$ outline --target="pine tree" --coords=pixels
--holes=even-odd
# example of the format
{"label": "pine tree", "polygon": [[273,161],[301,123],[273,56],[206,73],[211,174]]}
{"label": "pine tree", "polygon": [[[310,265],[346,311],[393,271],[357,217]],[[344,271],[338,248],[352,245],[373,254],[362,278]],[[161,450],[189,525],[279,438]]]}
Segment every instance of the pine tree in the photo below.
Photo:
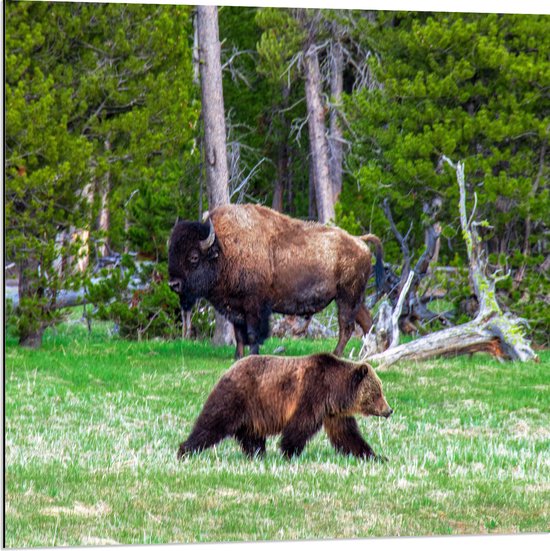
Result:
{"label": "pine tree", "polygon": [[[550,40],[546,18],[542,16],[479,14],[401,14],[380,12],[376,24],[368,24],[365,35],[378,55],[373,62],[372,68],[381,84],[380,88],[359,90],[349,98],[346,109],[353,133],[353,161],[360,191],[349,188],[343,200],[375,231],[381,233],[387,226],[379,207],[384,196],[390,198],[400,230],[405,234],[412,219],[419,222],[423,205],[438,197],[443,200],[442,218],[452,225],[456,223],[456,191],[450,171],[440,168],[441,155],[467,162],[471,185],[478,195],[477,217],[489,219],[495,228],[487,238],[490,252],[506,253],[512,249],[526,249],[524,242],[536,239],[532,233],[542,229],[544,213],[548,211],[548,190],[540,185],[549,172],[547,146],[550,129],[549,64]],[[417,246],[421,238],[422,224],[416,224]],[[524,225],[529,219],[530,229]]]}
{"label": "pine tree", "polygon": [[57,238],[66,231],[84,225],[87,207],[82,191],[89,178],[89,170],[92,147],[84,137],[71,134],[70,125],[78,108],[70,76],[56,74],[57,59],[62,54],[55,35],[57,30],[50,19],[51,11],[46,3],[9,2],[6,9],[6,258],[17,265],[19,277],[19,299],[14,318],[16,332],[22,345],[39,347],[44,329],[60,320],[55,308],[56,298],[61,289],[79,285],[81,281],[80,275],[73,270],[79,247],[69,239]]}
{"label": "pine tree", "polygon": [[6,92],[7,190],[6,195],[7,257],[19,265],[19,302],[14,318],[21,343],[39,345],[44,328],[59,320],[55,299],[60,290],[81,285],[83,276],[73,266],[83,245],[66,237],[74,230],[95,230],[91,214],[110,221],[103,238],[122,250],[131,225],[129,199],[135,190],[153,190],[160,171],[173,181],[172,200],[158,203],[165,205],[165,239],[180,207],[189,207],[180,194],[182,186],[193,184],[193,194],[198,188],[195,176],[187,167],[199,164],[195,136],[199,108],[196,88],[192,81],[190,7],[160,6],[25,3],[11,2],[6,5]]}

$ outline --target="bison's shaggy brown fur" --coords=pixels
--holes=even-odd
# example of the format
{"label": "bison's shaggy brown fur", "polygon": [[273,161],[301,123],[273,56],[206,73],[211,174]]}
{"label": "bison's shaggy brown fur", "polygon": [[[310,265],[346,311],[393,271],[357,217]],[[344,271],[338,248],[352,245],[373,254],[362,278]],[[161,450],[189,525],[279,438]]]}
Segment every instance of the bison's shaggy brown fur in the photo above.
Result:
{"label": "bison's shaggy brown fur", "polygon": [[382,269],[382,250],[380,240],[372,235],[353,237],[342,229],[294,219],[262,206],[254,205],[228,205],[213,209],[206,223],[180,222],[174,227],[170,241],[169,260],[169,274],[171,287],[179,293],[182,306],[188,310],[197,298],[205,297],[234,324],[237,343],[237,358],[243,355],[244,345],[249,344],[252,352],[258,352],[258,347],[267,336],[270,312],[304,316],[309,316],[323,309],[333,300],[337,302],[340,336],[334,353],[341,355],[357,321],[366,333],[372,324],[371,315],[363,304],[364,292],[371,273],[371,252],[365,242],[370,241],[376,245],[378,279]]}
{"label": "bison's shaggy brown fur", "polygon": [[178,457],[210,447],[227,437],[236,437],[245,453],[251,456],[265,453],[266,436],[282,433],[281,448],[285,456],[299,455],[310,438],[323,426],[332,444],[339,452],[367,458],[377,457],[359,432],[354,414],[388,417],[392,412],[383,395],[381,382],[370,365],[351,362],[329,354],[319,354],[304,357],[249,356],[237,362],[220,380],[211,392],[188,439],[180,445]]}

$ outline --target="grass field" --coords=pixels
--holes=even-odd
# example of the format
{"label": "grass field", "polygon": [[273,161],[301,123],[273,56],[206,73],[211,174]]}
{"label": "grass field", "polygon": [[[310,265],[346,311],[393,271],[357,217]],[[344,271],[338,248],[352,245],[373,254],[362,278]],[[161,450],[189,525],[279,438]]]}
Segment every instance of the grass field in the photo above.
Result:
{"label": "grass field", "polygon": [[[359,419],[361,430],[374,449],[390,458],[386,464],[365,462],[335,454],[322,432],[309,443],[301,457],[288,462],[280,457],[276,438],[269,440],[266,459],[248,460],[234,441],[227,440],[214,449],[180,463],[175,460],[178,444],[186,437],[212,386],[232,363],[233,348],[215,348],[200,342],[126,342],[108,337],[105,326],[95,325],[91,337],[80,324],[72,323],[47,334],[42,350],[21,350],[8,338],[5,355],[5,539],[7,547],[150,543],[277,540],[410,535],[547,532],[550,524],[550,352],[542,352],[539,364],[501,364],[486,356],[401,364],[379,372],[387,399],[396,412],[389,420]],[[333,349],[334,341],[285,341],[270,339],[262,349],[267,354],[283,343],[289,356]]]}

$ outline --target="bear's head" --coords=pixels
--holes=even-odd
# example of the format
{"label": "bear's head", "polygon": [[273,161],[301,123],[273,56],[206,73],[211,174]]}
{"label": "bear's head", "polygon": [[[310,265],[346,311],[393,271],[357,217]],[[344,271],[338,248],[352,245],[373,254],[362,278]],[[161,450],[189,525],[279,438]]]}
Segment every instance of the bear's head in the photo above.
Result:
{"label": "bear's head", "polygon": [[383,394],[381,381],[370,364],[365,363],[356,367],[354,371],[353,377],[357,390],[354,405],[352,408],[354,413],[369,416],[382,416],[387,418],[393,413],[393,409],[389,406]]}

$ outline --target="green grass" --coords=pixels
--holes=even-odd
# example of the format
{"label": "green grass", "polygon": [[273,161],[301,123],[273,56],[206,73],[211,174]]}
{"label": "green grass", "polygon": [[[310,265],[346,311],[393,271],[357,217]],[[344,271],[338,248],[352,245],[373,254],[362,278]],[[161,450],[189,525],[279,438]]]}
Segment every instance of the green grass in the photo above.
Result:
{"label": "green grass", "polygon": [[[387,399],[396,412],[390,420],[359,419],[361,429],[374,449],[390,458],[388,464],[365,462],[335,454],[323,433],[316,436],[298,459],[287,462],[279,455],[276,437],[269,441],[266,459],[248,461],[232,439],[183,462],[176,462],[176,448],[189,432],[212,386],[232,363],[233,348],[214,348],[203,342],[126,342],[109,336],[105,325],[96,324],[91,336],[75,321],[47,334],[42,350],[22,350],[9,338],[6,347],[5,393],[6,547],[150,543],[347,538],[376,536],[537,532],[548,531],[550,516],[550,352],[542,352],[540,364],[502,364],[484,355],[418,363],[403,363],[379,372]],[[267,354],[283,343],[287,355],[300,355],[333,349],[335,341],[270,340],[262,348]],[[349,346],[359,350],[359,340]]]}

